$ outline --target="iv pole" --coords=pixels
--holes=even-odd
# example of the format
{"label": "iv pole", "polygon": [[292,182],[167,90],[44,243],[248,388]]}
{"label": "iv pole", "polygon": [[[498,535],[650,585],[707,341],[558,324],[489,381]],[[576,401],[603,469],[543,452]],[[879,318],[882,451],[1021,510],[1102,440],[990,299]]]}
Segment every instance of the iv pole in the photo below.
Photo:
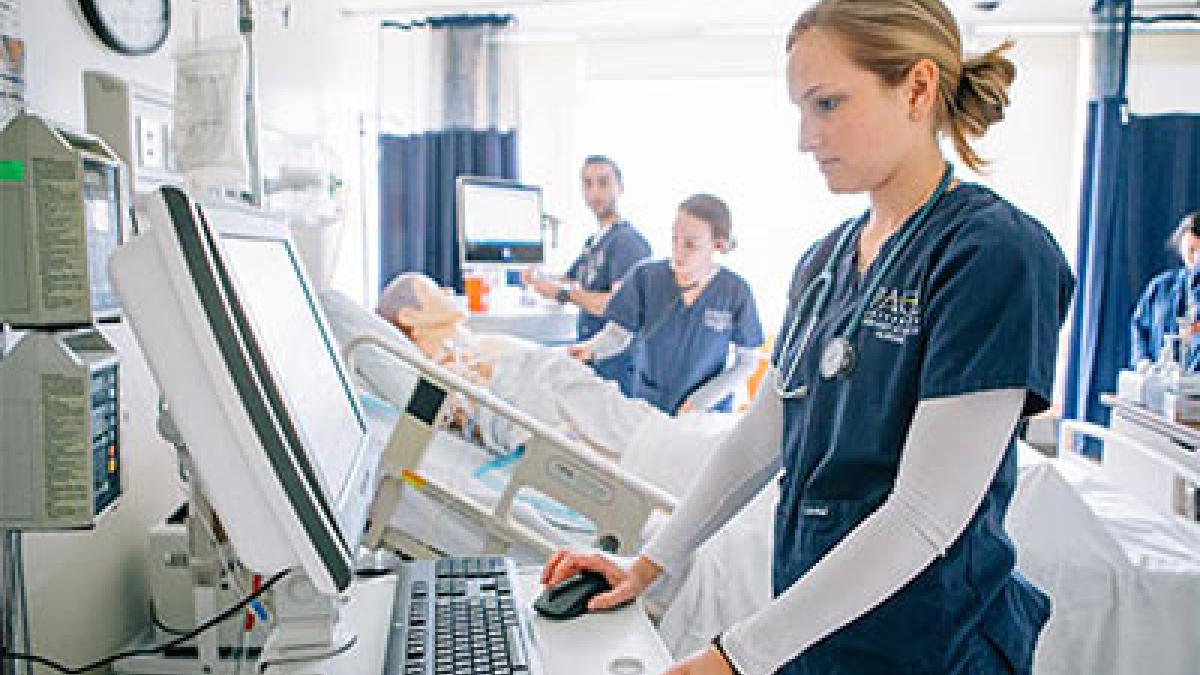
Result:
{"label": "iv pole", "polygon": [[[0,645],[6,653],[28,653],[28,639],[27,608],[25,603],[23,570],[22,533],[18,530],[0,529],[0,616]],[[28,675],[32,666],[26,661],[22,670],[14,659],[0,659],[0,675],[20,675],[21,671]]]}
{"label": "iv pole", "polygon": [[257,109],[257,71],[254,48],[253,31],[254,25],[252,0],[238,0],[238,28],[245,44],[247,59],[247,73],[245,99],[246,135],[249,188],[248,200],[253,206],[262,207],[264,200],[264,182],[262,174],[260,154],[260,130]]}
{"label": "iv pole", "polygon": [[[22,534],[21,530],[0,528],[0,649],[4,653],[29,653],[28,609],[26,599],[23,563]],[[21,669],[16,660],[0,657],[0,675],[28,675],[32,672],[30,663],[26,661]],[[10,348],[10,333],[8,325],[0,325],[0,359],[4,358]]]}

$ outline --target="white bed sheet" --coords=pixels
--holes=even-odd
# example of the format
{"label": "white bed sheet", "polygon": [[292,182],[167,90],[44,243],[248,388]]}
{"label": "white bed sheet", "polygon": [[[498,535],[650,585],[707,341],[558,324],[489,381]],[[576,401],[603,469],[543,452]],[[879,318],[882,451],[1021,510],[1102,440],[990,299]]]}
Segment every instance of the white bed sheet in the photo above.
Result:
{"label": "white bed sheet", "polygon": [[[1193,675],[1200,671],[1200,640],[1196,639],[1200,616],[1200,528],[1167,519],[1101,479],[1086,466],[1071,461],[1040,459],[1032,450],[1023,450],[1019,484],[1006,522],[1018,552],[1018,568],[1053,598],[1054,612],[1041,637],[1034,662],[1037,675],[1113,675],[1148,672],[1158,675]],[[657,599],[671,601],[659,627],[665,642],[676,657],[683,657],[704,646],[713,636],[770,601],[771,531],[777,492],[773,481],[755,501],[703,546],[671,597]]]}

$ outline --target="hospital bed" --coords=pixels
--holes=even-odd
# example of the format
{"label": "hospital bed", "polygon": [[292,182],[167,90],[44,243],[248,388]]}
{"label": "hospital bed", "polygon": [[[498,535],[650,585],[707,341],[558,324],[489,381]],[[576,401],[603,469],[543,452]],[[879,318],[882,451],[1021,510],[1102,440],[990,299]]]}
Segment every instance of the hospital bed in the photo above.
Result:
{"label": "hospital bed", "polygon": [[[641,548],[649,524],[672,510],[676,501],[668,492],[626,471],[578,442],[452,371],[429,360],[388,323],[338,294],[326,293],[320,298],[352,372],[379,397],[365,397],[372,424],[379,436],[393,439],[385,453],[383,479],[372,508],[366,546],[385,546],[416,557],[434,557],[446,554],[504,553],[528,562],[543,562],[557,547],[586,544],[626,556]],[[519,451],[497,456],[474,440],[446,429],[447,393],[468,397],[472,404],[521,427],[527,438]],[[404,433],[391,433],[402,426]]]}

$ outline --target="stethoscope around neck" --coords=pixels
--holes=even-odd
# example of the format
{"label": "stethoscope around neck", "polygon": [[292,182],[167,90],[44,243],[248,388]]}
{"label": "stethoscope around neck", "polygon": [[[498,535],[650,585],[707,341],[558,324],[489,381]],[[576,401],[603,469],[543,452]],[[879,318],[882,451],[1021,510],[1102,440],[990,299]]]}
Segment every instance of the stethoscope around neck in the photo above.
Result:
{"label": "stethoscope around neck", "polygon": [[[863,228],[862,224],[845,228],[819,274],[810,281],[801,296],[779,352],[778,373],[774,388],[781,398],[801,398],[808,394],[808,386],[803,384],[788,388],[808,347],[812,331],[828,305],[837,264]],[[896,234],[895,245],[890,248],[866,286],[854,314],[845,330],[827,343],[821,355],[819,369],[821,376],[829,381],[853,373],[856,357],[852,342],[861,325],[868,304],[874,296],[882,279],[947,190],[952,179],[952,168],[948,163],[933,194]]]}

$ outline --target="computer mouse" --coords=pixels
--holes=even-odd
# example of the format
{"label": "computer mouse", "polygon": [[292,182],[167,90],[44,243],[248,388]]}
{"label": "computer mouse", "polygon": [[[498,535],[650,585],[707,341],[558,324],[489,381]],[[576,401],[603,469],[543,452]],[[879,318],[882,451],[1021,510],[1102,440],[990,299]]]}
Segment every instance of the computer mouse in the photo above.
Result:
{"label": "computer mouse", "polygon": [[587,612],[587,603],[593,596],[612,589],[603,575],[595,572],[586,571],[568,578],[557,584],[546,588],[532,605],[538,613],[550,619],[563,620],[575,618]]}

